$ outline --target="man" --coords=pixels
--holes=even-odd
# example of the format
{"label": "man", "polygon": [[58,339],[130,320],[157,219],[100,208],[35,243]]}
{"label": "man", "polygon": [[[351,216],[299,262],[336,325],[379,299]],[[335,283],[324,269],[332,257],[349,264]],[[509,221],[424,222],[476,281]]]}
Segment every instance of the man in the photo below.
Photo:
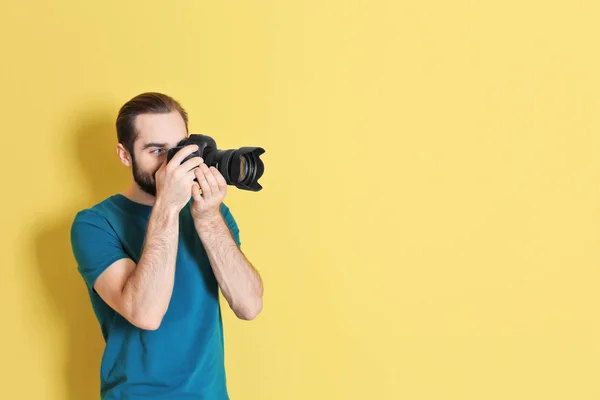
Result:
{"label": "man", "polygon": [[86,285],[106,343],[100,370],[102,399],[229,399],[226,385],[223,332],[219,299],[219,287],[236,316],[245,320],[253,320],[261,312],[263,288],[260,276],[242,252],[238,226],[229,209],[223,202],[228,186],[218,170],[206,166],[200,156],[181,162],[198,148],[194,145],[185,146],[167,164],[166,151],[188,136],[188,117],[184,109],[171,97],[158,93],[144,93],[132,99],[121,108],[116,123],[118,140],[117,153],[121,162],[132,170],[132,183],[124,192],[111,196],[90,208],[78,212],[72,224],[71,242],[78,269]]}

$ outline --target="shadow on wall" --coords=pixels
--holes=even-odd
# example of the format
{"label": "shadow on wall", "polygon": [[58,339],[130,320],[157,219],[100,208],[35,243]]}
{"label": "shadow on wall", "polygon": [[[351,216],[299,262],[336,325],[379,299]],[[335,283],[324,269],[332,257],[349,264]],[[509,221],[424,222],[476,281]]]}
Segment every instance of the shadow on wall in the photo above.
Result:
{"label": "shadow on wall", "polygon": [[65,326],[66,365],[58,366],[57,378],[64,379],[64,388],[62,392],[67,394],[66,400],[99,399],[99,380],[101,360],[104,344],[99,325],[94,315],[84,282],[77,270],[70,243],[70,234],[71,224],[76,213],[101,201],[107,197],[124,189],[129,181],[129,170],[119,162],[115,152],[116,134],[114,122],[116,117],[115,110],[104,107],[94,107],[72,116],[73,128],[68,133],[67,147],[63,154],[75,161],[71,167],[84,176],[79,182],[68,182],[69,177],[65,177],[65,184],[86,184],[85,196],[55,212],[51,221],[39,221],[35,240],[37,263],[45,291],[46,300],[55,315],[55,319]]}

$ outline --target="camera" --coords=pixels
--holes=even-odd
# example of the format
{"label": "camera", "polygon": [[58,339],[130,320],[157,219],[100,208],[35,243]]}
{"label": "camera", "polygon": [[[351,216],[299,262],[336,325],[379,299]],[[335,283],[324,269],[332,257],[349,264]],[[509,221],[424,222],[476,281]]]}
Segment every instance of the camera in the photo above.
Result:
{"label": "camera", "polygon": [[228,185],[231,185],[243,190],[254,191],[258,191],[263,188],[258,182],[264,171],[264,165],[259,156],[266,151],[261,147],[242,147],[238,149],[219,150],[214,139],[209,136],[200,134],[191,134],[187,138],[182,140],[174,147],[168,150],[167,157],[167,163],[180,150],[187,145],[196,144],[199,149],[185,158],[182,163],[193,157],[201,157],[206,165],[215,167],[221,173]]}

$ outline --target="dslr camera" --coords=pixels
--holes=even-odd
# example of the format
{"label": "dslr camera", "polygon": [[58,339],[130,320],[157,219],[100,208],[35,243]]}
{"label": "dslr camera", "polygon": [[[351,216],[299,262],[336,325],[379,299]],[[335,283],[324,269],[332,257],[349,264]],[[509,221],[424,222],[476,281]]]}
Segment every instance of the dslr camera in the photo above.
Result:
{"label": "dslr camera", "polygon": [[243,147],[236,149],[219,150],[214,139],[209,136],[200,134],[192,134],[181,141],[174,147],[170,149],[167,154],[167,163],[180,150],[187,145],[196,144],[199,149],[185,158],[182,163],[193,157],[199,156],[203,159],[205,164],[210,167],[213,166],[221,173],[228,185],[231,185],[243,190],[254,191],[258,191],[263,188],[258,182],[264,171],[264,165],[259,156],[266,151],[260,147]]}

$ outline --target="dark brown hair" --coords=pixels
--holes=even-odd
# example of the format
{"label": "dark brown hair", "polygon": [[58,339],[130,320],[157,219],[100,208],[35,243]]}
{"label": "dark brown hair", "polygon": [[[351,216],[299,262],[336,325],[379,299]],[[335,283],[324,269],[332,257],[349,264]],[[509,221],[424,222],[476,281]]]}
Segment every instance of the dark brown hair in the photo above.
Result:
{"label": "dark brown hair", "polygon": [[129,152],[133,156],[133,146],[138,134],[135,129],[135,120],[138,115],[145,114],[150,114],[169,113],[175,111],[179,112],[185,123],[187,132],[188,126],[188,117],[187,113],[179,103],[174,99],[167,95],[155,92],[147,92],[138,95],[130,100],[121,107],[116,122],[116,126],[118,142],[122,144]]}

